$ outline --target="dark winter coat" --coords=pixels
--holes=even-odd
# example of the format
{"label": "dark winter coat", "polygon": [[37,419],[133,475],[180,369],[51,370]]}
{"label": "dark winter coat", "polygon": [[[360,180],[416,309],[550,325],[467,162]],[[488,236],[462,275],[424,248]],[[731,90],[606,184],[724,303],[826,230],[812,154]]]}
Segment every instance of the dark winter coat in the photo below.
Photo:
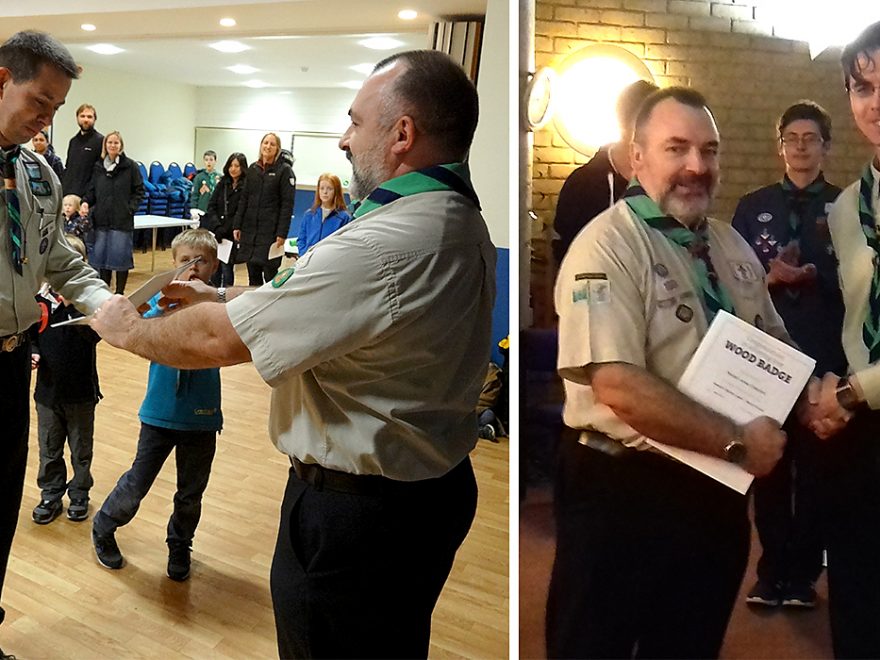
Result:
{"label": "dark winter coat", "polygon": [[134,231],[134,216],[144,196],[144,187],[141,175],[136,163],[122,153],[117,166],[109,173],[105,168],[103,159],[95,163],[91,182],[84,199],[90,205],[90,215],[94,229],[109,229],[125,231]]}
{"label": "dark winter coat", "polygon": [[269,248],[277,237],[285,238],[288,234],[294,203],[295,188],[294,175],[290,165],[277,158],[274,163],[264,170],[259,163],[254,163],[248,168],[233,228],[242,230],[237,262],[267,262]]}
{"label": "dark winter coat", "polygon": [[68,145],[67,158],[62,183],[64,195],[74,194],[83,198],[89,187],[89,183],[93,173],[95,164],[100,161],[104,136],[93,128],[84,134],[80,131],[72,137]]}
{"label": "dark winter coat", "polygon": [[233,240],[233,225],[239,207],[245,180],[244,175],[239,178],[239,185],[233,189],[233,183],[231,178],[224,176],[218,182],[208,203],[207,210],[201,221],[200,226],[213,232],[218,242],[223,239]]}

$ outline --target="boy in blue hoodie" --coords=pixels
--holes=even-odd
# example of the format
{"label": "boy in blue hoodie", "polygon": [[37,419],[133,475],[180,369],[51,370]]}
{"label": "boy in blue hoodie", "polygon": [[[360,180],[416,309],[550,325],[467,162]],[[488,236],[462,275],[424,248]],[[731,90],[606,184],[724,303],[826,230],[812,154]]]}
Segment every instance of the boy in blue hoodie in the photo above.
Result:
{"label": "boy in blue hoodie", "polygon": [[[180,370],[151,362],[146,395],[139,412],[141,428],[136,455],[132,466],[120,479],[93,519],[92,538],[98,562],[110,570],[122,568],[124,560],[115,539],[115,530],[131,521],[172,450],[176,450],[177,482],[173,512],[168,524],[166,541],[169,551],[167,574],[172,580],[183,581],[189,577],[191,544],[200,517],[202,496],[207,486],[216,447],[216,435],[222,428],[219,369]],[[176,235],[171,246],[175,267],[200,257],[180,278],[208,281],[218,266],[216,241],[212,233],[204,229],[191,229]],[[157,294],[150,302],[150,309],[143,317],[155,316],[164,312],[157,303],[162,294]]]}

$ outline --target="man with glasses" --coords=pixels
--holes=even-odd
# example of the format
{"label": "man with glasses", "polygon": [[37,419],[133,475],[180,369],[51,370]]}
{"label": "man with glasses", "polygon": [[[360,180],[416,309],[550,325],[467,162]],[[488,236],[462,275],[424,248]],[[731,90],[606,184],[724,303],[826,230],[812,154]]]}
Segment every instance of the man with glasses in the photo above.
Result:
{"label": "man with glasses", "polygon": [[[767,280],[773,302],[791,336],[805,353],[817,360],[816,374],[845,373],[846,361],[839,336],[843,322],[843,304],[827,220],[828,212],[841,189],[825,180],[821,170],[831,143],[831,118],[825,110],[813,101],[803,100],[788,107],[777,122],[778,150],[786,168],[782,180],[747,194],[740,200],[732,224],[753,248],[767,272]],[[820,527],[817,440],[806,428],[792,426],[783,459],[767,477],[754,482],[755,523],[763,551],[757,567],[757,580],[745,599],[750,605],[763,606],[814,607],[816,602],[815,582],[821,572],[823,543]]]}

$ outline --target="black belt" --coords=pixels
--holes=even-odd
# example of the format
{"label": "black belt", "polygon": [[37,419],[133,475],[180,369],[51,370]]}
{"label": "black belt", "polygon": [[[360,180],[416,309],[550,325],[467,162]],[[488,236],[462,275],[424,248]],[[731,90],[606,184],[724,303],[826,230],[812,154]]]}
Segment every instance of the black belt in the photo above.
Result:
{"label": "black belt", "polygon": [[360,475],[329,469],[314,463],[304,463],[295,457],[290,457],[290,461],[298,478],[320,490],[330,490],[344,493],[362,495],[382,495],[401,490],[407,487],[421,482],[407,482],[394,480],[380,475]]}
{"label": "black belt", "polygon": [[12,352],[25,343],[26,339],[26,333],[19,333],[1,337],[0,338],[0,351],[5,352]]}

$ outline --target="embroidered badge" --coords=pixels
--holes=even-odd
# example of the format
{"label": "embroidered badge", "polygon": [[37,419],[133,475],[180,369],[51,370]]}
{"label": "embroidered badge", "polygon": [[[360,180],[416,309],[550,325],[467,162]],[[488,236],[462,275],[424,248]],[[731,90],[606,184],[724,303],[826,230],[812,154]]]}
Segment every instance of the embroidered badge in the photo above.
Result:
{"label": "embroidered badge", "polygon": [[663,299],[658,301],[657,304],[658,308],[663,309],[672,307],[676,303],[677,299],[675,296],[671,298]]}
{"label": "embroidered badge", "polygon": [[289,182],[291,186],[295,186],[296,185],[296,181],[295,177],[290,177],[289,180]]}
{"label": "embroidered badge", "polygon": [[573,289],[572,294],[572,303],[589,302],[590,298],[589,291],[589,285],[590,284],[586,283]]}
{"label": "embroidered badge", "polygon": [[593,304],[605,304],[610,303],[611,299],[610,286],[610,282],[606,279],[601,280],[591,280],[589,284],[590,292],[590,302]]}
{"label": "embroidered badge", "polygon": [[279,288],[293,275],[295,271],[295,267],[289,267],[278,272],[272,280],[271,283],[273,288]]}
{"label": "embroidered badge", "polygon": [[682,304],[676,308],[675,314],[678,319],[686,324],[692,320],[694,313],[692,308],[686,305]]}
{"label": "embroidered badge", "polygon": [[733,270],[734,276],[737,280],[745,282],[758,282],[761,278],[751,263],[747,262],[731,262],[731,266]]}
{"label": "embroidered badge", "polygon": [[663,263],[658,263],[653,266],[654,271],[659,277],[663,278],[667,277],[669,273],[668,269]]}
{"label": "embroidered badge", "polygon": [[761,234],[755,239],[754,243],[757,250],[766,255],[771,253],[771,251],[778,251],[778,240],[773,236],[764,228]]}
{"label": "embroidered badge", "polygon": [[665,290],[670,291],[675,290],[678,286],[678,282],[674,279],[669,279],[663,283]]}
{"label": "embroidered badge", "polygon": [[757,215],[757,220],[762,223],[768,223],[773,219],[773,215],[767,212],[763,212]]}
{"label": "embroidered badge", "polygon": [[575,275],[575,281],[588,280],[600,279],[601,280],[607,280],[607,276],[605,273],[589,272],[585,272],[583,273],[579,273]]}
{"label": "embroidered badge", "polygon": [[48,237],[44,237],[41,241],[39,247],[39,252],[41,255],[45,253],[48,248],[49,242],[49,241]]}

